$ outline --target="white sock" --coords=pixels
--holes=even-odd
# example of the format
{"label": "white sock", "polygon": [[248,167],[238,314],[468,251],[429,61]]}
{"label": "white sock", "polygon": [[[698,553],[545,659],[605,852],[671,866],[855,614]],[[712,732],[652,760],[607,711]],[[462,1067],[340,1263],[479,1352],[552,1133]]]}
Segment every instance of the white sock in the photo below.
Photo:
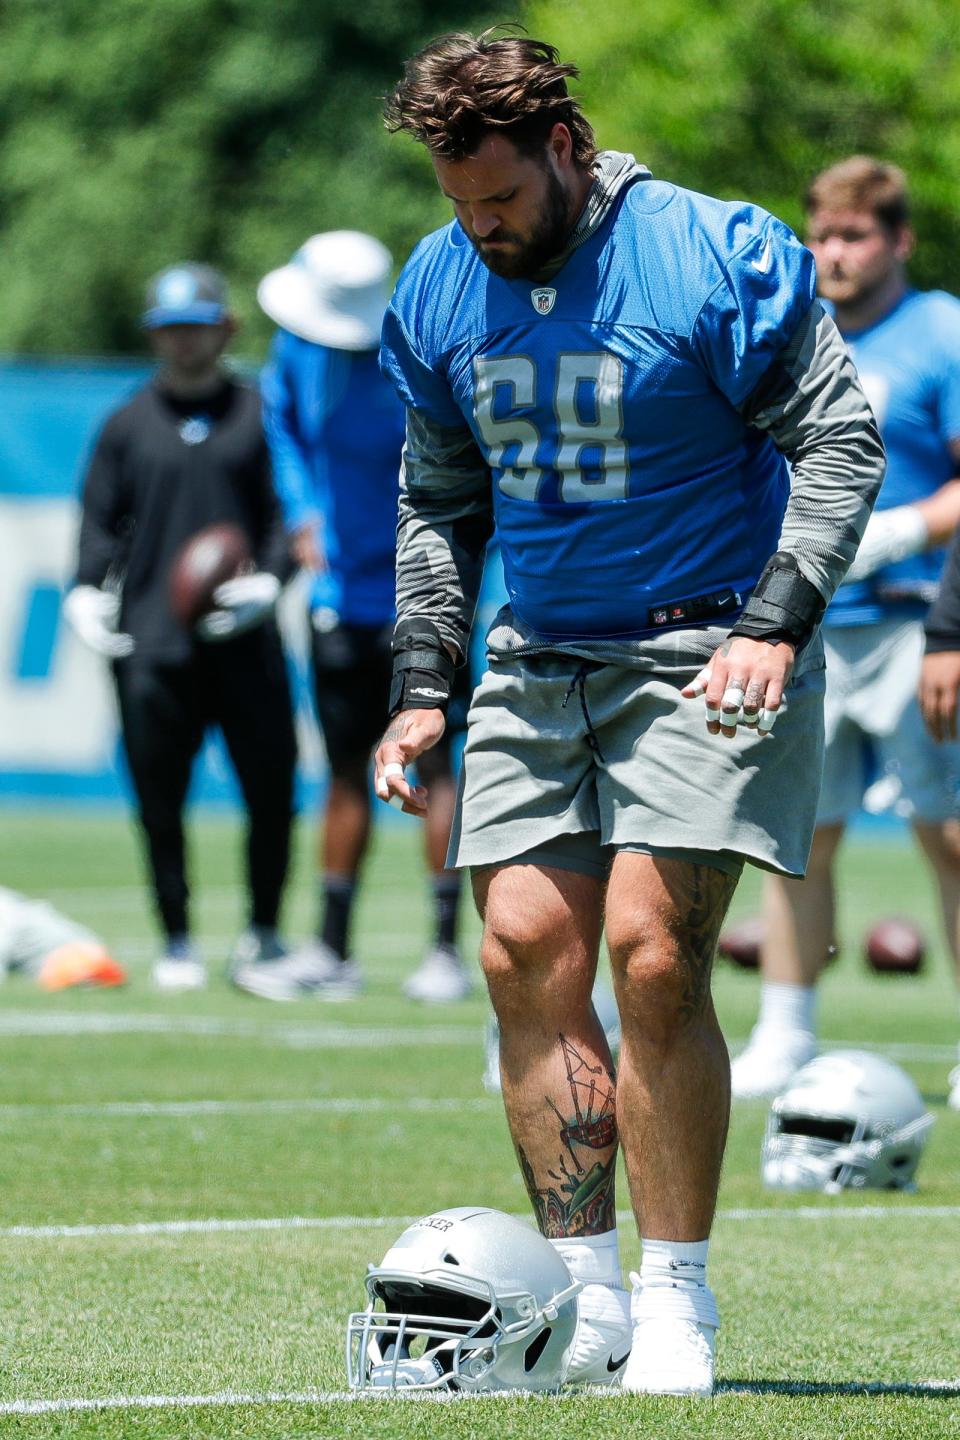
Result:
{"label": "white sock", "polygon": [[715,1297],[706,1283],[707,1254],[709,1241],[685,1242],[643,1238],[641,1272],[630,1276],[634,1286],[631,1303],[632,1318],[635,1324],[672,1316],[717,1329],[720,1323]]}
{"label": "white sock", "polygon": [[709,1241],[687,1242],[642,1238],[641,1285],[661,1288],[682,1289],[706,1284],[707,1257]]}
{"label": "white sock", "polygon": [[757,1027],[758,1030],[806,1034],[812,1036],[816,1035],[816,987],[780,982],[762,981],[760,1009]]}
{"label": "white sock", "polygon": [[589,1283],[598,1283],[618,1288],[622,1287],[622,1276],[617,1233],[615,1229],[599,1235],[553,1238],[550,1242],[565,1261],[574,1279]]}

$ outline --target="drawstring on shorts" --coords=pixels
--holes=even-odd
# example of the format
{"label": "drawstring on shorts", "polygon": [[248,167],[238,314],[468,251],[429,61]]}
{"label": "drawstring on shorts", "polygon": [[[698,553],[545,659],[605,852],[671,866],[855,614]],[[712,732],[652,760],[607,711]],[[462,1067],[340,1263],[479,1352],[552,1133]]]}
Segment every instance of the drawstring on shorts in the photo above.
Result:
{"label": "drawstring on shorts", "polygon": [[594,669],[599,667],[584,660],[571,679],[561,705],[565,709],[570,698],[574,692],[578,692],[581,710],[586,728],[585,741],[599,762],[606,763],[590,716],[585,694],[585,678]]}

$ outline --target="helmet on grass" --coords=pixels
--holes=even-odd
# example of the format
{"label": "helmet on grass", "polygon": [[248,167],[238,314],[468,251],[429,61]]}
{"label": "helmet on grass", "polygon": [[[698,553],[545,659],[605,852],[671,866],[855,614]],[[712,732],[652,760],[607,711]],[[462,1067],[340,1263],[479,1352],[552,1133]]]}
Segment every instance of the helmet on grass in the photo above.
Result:
{"label": "helmet on grass", "polygon": [[847,1189],[873,1188],[906,1190],[915,1188],[915,1174],[933,1118],[926,1110],[916,1085],[901,1068],[889,1060],[865,1051],[836,1051],[817,1057],[797,1072],[782,1093],[773,1100],[762,1150],[761,1171],[766,1186],[794,1191],[817,1190],[834,1193]]}
{"label": "helmet on grass", "polygon": [[497,1210],[477,1206],[445,1209],[417,1220],[402,1233],[377,1266],[370,1266],[366,1278],[367,1308],[350,1315],[347,1328],[348,1383],[355,1389],[385,1388],[479,1392],[554,1389],[563,1383],[577,1325],[577,1295],[581,1288],[554,1247],[528,1224]]}

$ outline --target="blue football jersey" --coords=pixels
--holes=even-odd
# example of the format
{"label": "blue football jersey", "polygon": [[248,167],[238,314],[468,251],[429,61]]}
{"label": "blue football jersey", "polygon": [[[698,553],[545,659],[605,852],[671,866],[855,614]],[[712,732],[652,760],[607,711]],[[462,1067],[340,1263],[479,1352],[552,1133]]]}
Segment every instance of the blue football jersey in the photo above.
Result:
{"label": "blue football jersey", "polygon": [[400,461],[404,430],[403,408],[379,368],[376,352],[352,352],[330,349],[280,330],[262,379],[265,424],[272,457],[276,484],[288,529],[295,530],[308,521],[318,521],[327,568],[313,579],[311,606],[334,610],[344,621],[378,627],[394,615],[396,527]]}
{"label": "blue football jersey", "polygon": [[[843,335],[880,428],[887,455],[887,469],[876,507],[878,511],[920,501],[932,494],[958,472],[948,445],[960,437],[960,301],[944,292],[908,292],[893,309],[869,329]],[[824,623],[836,625],[874,623],[893,613],[922,614],[935,593],[944,562],[943,549],[922,552],[878,571],[861,582],[841,586],[828,609]]]}
{"label": "blue football jersey", "polygon": [[545,637],[560,639],[642,635],[670,625],[669,604],[728,590],[746,596],[777,546],[789,484],[786,464],[769,439],[746,425],[739,411],[815,299],[813,258],[785,225],[751,204],[721,202],[652,179],[638,179],[619,194],[606,217],[546,285],[502,278],[487,270],[456,220],[420,243],[400,277],[384,326],[381,360],[405,402],[442,428],[469,425],[491,470],[495,515],[510,603],[517,617]]}

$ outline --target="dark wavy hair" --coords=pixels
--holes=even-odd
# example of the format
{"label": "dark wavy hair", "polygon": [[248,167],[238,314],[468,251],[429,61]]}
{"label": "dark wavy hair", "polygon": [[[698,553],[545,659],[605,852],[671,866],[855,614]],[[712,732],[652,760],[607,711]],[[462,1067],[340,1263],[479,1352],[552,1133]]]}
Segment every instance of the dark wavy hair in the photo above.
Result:
{"label": "dark wavy hair", "polygon": [[407,131],[436,157],[456,161],[472,155],[490,132],[502,133],[524,154],[534,155],[543,148],[555,124],[562,121],[572,134],[574,162],[587,169],[598,154],[593,131],[567,86],[567,80],[580,75],[576,65],[560,63],[557,50],[549,44],[520,35],[499,35],[493,29],[476,36],[456,32],[437,38],[406,62],[403,79],[384,103],[385,125],[390,132]]}

